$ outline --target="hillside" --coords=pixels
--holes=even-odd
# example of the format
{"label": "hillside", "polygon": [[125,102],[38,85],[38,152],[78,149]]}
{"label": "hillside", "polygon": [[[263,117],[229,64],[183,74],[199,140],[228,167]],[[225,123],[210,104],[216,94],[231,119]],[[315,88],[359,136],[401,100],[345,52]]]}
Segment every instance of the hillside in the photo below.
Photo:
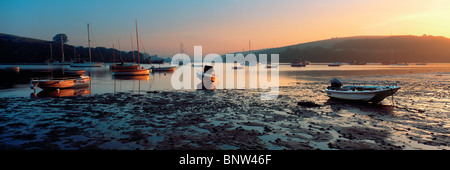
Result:
{"label": "hillside", "polygon": [[[58,61],[62,60],[61,44],[55,42],[22,37],[0,33],[0,63],[44,63],[48,60],[51,60],[50,45],[52,43],[53,60]],[[89,51],[87,47],[77,46],[76,48],[72,45],[64,44],[64,52],[65,60],[68,61],[72,60],[76,61],[80,60],[89,61]],[[113,62],[113,48],[97,47],[95,48],[91,48],[92,58],[93,61],[109,62]],[[120,52],[116,49],[115,51],[116,61],[119,62],[121,52],[122,58],[125,62],[133,62],[133,53],[122,51]],[[149,63],[148,55],[144,56],[144,53],[140,53],[141,63]],[[152,61],[163,60],[155,55],[151,57]],[[137,57],[137,50],[134,53]]]}
{"label": "hillside", "polygon": [[[388,61],[392,62],[396,61],[407,62],[433,62],[437,63],[444,62],[450,62],[450,39],[440,36],[409,36],[363,36],[340,38],[335,38],[281,47],[254,51],[255,54],[279,54],[280,58],[280,62],[291,62],[292,60],[304,58],[306,60],[313,62],[350,62],[354,60],[365,62],[377,62]],[[248,52],[243,53],[247,54]]]}

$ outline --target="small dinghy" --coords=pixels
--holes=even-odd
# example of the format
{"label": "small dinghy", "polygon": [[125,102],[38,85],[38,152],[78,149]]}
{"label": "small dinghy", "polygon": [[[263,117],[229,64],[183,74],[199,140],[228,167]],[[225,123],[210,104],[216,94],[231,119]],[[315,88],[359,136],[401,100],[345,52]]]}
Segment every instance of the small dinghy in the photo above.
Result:
{"label": "small dinghy", "polygon": [[32,79],[30,83],[30,88],[32,89],[36,89],[36,87],[40,87],[40,88],[45,90],[48,89],[52,90],[57,89],[78,88],[88,87],[90,83],[90,77],[88,76],[81,76],[79,77],[70,77],[56,78],[36,79]]}
{"label": "small dinghy", "polygon": [[395,84],[386,86],[376,85],[357,84],[346,86],[342,86],[342,83],[337,79],[331,80],[331,85],[325,91],[328,97],[336,99],[348,100],[353,101],[375,102],[379,102],[387,97],[392,95],[398,91],[401,88]]}

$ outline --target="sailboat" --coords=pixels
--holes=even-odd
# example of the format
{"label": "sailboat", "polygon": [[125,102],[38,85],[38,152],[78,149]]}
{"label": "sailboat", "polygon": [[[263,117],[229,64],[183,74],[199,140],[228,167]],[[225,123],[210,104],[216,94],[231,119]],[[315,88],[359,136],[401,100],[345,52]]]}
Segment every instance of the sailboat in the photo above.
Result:
{"label": "sailboat", "polygon": [[105,63],[101,62],[92,62],[90,42],[89,25],[90,24],[87,24],[88,36],[89,55],[89,62],[83,62],[73,63],[69,65],[72,67],[100,67]]}
{"label": "sailboat", "polygon": [[[291,62],[291,67],[306,67],[306,63],[304,62],[302,62],[298,60],[295,60]],[[299,48],[299,58],[301,56],[300,47]]]}
{"label": "sailboat", "polygon": [[[61,33],[61,45],[62,57],[61,62],[57,61],[53,61],[52,65],[68,65],[72,64],[70,62],[66,62],[64,56],[64,46],[63,37]],[[50,43],[50,47],[51,49],[51,45]],[[51,54],[52,56],[52,53]]]}
{"label": "sailboat", "polygon": [[[70,70],[64,70],[64,75],[71,76],[80,76],[85,75],[85,70],[83,70],[79,68],[77,69],[79,70],[68,69]],[[74,58],[76,58],[76,48],[74,45]]]}
{"label": "sailboat", "polygon": [[140,69],[140,64],[139,47],[138,30],[137,24],[137,20],[135,20],[136,26],[137,45],[138,63],[137,68],[127,69],[118,69],[112,70],[112,75],[115,76],[128,76],[145,75],[149,75],[149,70],[147,69]]}
{"label": "sailboat", "polygon": [[[120,45],[120,41],[118,41],[119,47],[119,53],[121,61],[121,62],[117,64],[115,60],[115,53],[114,44],[113,47],[113,60],[114,58],[113,64],[109,66],[110,68],[110,70],[131,70],[136,69],[140,66],[138,65],[133,64],[135,63],[131,64],[126,64],[123,60],[121,54]],[[133,51],[133,55],[134,57],[134,53]],[[133,50],[134,52],[134,49]]]}

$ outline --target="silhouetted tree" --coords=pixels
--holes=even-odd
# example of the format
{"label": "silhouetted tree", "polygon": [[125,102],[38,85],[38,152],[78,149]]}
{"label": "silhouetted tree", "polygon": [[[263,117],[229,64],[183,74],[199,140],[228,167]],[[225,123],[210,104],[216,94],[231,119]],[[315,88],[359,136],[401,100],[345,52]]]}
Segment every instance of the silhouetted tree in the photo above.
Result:
{"label": "silhouetted tree", "polygon": [[68,39],[66,34],[60,33],[61,34],[57,34],[53,37],[53,41],[56,42],[61,43],[61,36],[64,44],[68,42]]}

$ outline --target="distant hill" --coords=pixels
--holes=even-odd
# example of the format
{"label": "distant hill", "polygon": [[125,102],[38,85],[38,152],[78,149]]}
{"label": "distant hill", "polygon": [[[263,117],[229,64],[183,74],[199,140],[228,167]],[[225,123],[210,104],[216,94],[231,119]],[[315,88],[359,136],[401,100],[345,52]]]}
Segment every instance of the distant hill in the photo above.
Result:
{"label": "distant hill", "polygon": [[[58,61],[62,60],[61,44],[56,42],[23,37],[0,33],[0,63],[45,63],[46,61],[51,59],[50,44],[52,44],[53,60]],[[87,47],[78,46],[74,48],[72,45],[64,44],[64,52],[65,60],[68,61],[72,60],[75,61],[81,60],[82,61],[89,61],[89,51]],[[91,48],[92,58],[93,61],[109,62],[113,62],[113,48],[97,47],[95,48]],[[116,48],[115,52],[116,62],[120,62],[120,53],[121,53],[123,61],[128,62],[133,62],[133,53],[123,51],[119,52]],[[149,63],[148,56],[154,61],[164,60],[155,55],[151,56],[140,53],[140,57],[141,63]],[[137,50],[134,53],[137,63]]]}
{"label": "distant hill", "polygon": [[[405,36],[362,36],[339,38],[335,38],[323,40],[280,47],[253,51],[254,54],[279,54],[280,58],[279,57],[280,62],[290,62],[293,60],[307,60],[313,62],[321,62],[325,63],[336,62],[351,62],[355,60],[362,62],[381,62],[385,61],[392,62],[432,62],[436,63],[445,62],[450,62],[450,39],[440,36],[414,36],[409,35]],[[248,51],[243,53],[248,55]]]}
{"label": "distant hill", "polygon": [[[355,60],[362,62],[381,62],[385,61],[392,62],[407,62],[428,63],[432,62],[437,63],[446,62],[450,63],[450,39],[442,36],[415,36],[408,35],[404,36],[360,36],[339,38],[335,38],[274,48],[255,50],[252,53],[259,54],[279,54],[281,62],[289,63],[293,60],[303,60],[326,63],[335,62],[351,62]],[[0,63],[44,63],[50,59],[50,45],[52,43],[53,59],[57,61],[61,61],[61,45],[55,42],[29,38],[22,37],[0,33]],[[72,45],[65,44],[64,49],[65,61],[73,60],[78,62],[78,55],[81,60],[89,61],[88,48],[80,46],[74,48]],[[98,47],[92,49],[92,61],[113,62],[113,52],[112,48]],[[132,52],[126,52],[122,51],[121,54],[124,62],[133,62],[133,56]],[[149,63],[147,59],[148,55],[144,56],[144,53],[140,53],[141,59],[141,63]],[[157,55],[151,56],[152,61],[161,60]],[[120,61],[119,52],[115,50],[116,61]],[[248,51],[243,53],[248,55]]]}

